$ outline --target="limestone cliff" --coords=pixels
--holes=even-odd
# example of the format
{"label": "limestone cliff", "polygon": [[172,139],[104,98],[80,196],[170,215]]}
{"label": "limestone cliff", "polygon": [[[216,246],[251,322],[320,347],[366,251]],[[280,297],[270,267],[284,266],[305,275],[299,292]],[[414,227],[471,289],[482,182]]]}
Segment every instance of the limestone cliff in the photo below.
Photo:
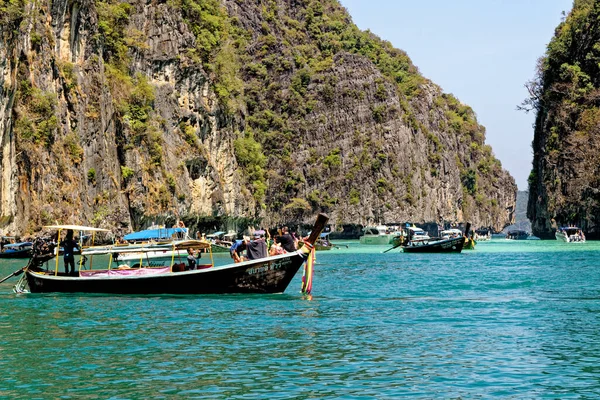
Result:
{"label": "limestone cliff", "polygon": [[197,223],[231,216],[262,220],[264,224],[309,221],[318,211],[328,211],[334,223],[465,221],[500,229],[511,222],[516,193],[514,181],[494,157],[472,110],[420,75],[406,54],[367,32],[360,32],[336,0],[252,1],[235,0],[101,1],[85,0],[65,1],[0,0],[0,116],[1,152],[0,221],[5,230],[28,234],[49,223],[87,223],[128,230],[150,219],[171,217]]}
{"label": "limestone cliff", "polygon": [[530,84],[532,95],[527,104],[537,111],[533,145],[534,155],[533,168],[529,178],[529,188],[528,217],[532,222],[533,233],[542,238],[554,238],[553,232],[557,225],[576,224],[582,227],[589,238],[598,238],[600,234],[600,107],[598,101],[600,89],[600,1],[588,0],[576,0],[570,14],[557,28],[544,58],[540,60],[538,77]]}

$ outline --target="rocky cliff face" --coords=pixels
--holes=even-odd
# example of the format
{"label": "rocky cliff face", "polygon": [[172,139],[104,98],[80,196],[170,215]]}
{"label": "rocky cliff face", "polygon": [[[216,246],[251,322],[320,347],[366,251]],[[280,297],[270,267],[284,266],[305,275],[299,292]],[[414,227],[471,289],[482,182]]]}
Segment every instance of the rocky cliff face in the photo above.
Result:
{"label": "rocky cliff face", "polygon": [[534,235],[544,238],[554,238],[553,232],[557,225],[576,224],[582,227],[589,238],[598,238],[600,234],[600,110],[598,99],[600,84],[600,28],[597,23],[600,17],[600,1],[586,0],[576,0],[572,11],[556,30],[555,36],[548,46],[546,56],[540,61],[538,77],[530,85],[533,96],[528,102],[537,112],[533,146],[534,154],[533,167],[529,180],[530,192],[528,206],[528,217],[532,222]]}
{"label": "rocky cliff face", "polygon": [[0,0],[0,119],[1,148],[0,223],[10,232],[30,233],[49,223],[86,223],[128,230],[151,219],[171,217],[197,223],[231,216],[262,220],[265,225],[312,220],[317,211],[329,212],[333,223],[467,221],[499,229],[511,222],[516,193],[514,181],[493,156],[472,110],[420,75],[404,53],[368,33],[359,31],[337,1],[170,0],[166,2],[67,0],[32,2],[25,0]]}

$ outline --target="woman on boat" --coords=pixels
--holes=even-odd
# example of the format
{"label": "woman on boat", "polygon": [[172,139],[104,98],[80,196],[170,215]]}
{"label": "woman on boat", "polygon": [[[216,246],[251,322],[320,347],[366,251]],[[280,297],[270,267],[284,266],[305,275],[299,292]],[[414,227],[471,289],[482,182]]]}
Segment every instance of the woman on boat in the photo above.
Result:
{"label": "woman on boat", "polygon": [[60,245],[63,249],[63,256],[65,271],[68,274],[75,274],[74,252],[76,248],[79,249],[77,242],[73,238],[73,230],[69,229],[67,231],[65,239],[61,241]]}

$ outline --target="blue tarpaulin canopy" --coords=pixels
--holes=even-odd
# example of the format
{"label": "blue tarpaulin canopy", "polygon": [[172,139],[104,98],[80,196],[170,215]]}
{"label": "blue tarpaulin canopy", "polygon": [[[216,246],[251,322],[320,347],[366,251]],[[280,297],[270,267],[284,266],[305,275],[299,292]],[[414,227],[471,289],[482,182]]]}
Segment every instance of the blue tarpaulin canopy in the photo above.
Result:
{"label": "blue tarpaulin canopy", "polygon": [[22,243],[7,244],[2,247],[9,248],[16,248],[14,249],[21,247],[29,247],[33,245],[33,243],[31,242],[20,242]]}
{"label": "blue tarpaulin canopy", "polygon": [[123,239],[127,241],[157,240],[164,239],[172,239],[174,234],[185,234],[188,230],[185,228],[164,228],[162,229],[150,229],[131,233],[124,236]]}

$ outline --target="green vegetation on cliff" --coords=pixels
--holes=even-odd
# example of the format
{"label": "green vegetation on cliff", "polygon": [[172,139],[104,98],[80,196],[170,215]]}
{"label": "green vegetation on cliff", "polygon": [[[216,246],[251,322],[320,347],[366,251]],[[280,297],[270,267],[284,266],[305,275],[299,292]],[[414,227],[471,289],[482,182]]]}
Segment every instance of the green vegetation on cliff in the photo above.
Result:
{"label": "green vegetation on cliff", "polygon": [[225,0],[170,0],[163,2],[104,0],[80,3],[56,0],[52,3],[0,0],[3,37],[18,38],[16,52],[0,54],[9,59],[6,76],[16,77],[0,95],[0,104],[9,104],[4,93],[15,93],[11,114],[17,154],[15,172],[11,187],[21,186],[32,200],[10,200],[34,230],[48,221],[71,219],[109,225],[147,222],[151,218],[174,214],[199,221],[206,217],[224,221],[228,215],[270,219],[271,223],[307,221],[318,211],[330,212],[333,222],[344,223],[409,219],[419,221],[464,221],[501,227],[514,200],[514,183],[485,143],[485,129],[479,125],[472,109],[422,76],[406,54],[369,32],[360,31],[337,0],[259,1]]}
{"label": "green vegetation on cliff", "polygon": [[555,35],[549,44],[545,56],[539,61],[537,77],[528,84],[531,96],[524,104],[526,108],[536,110],[535,138],[533,144],[534,153],[533,168],[529,178],[530,197],[527,216],[532,220],[534,234],[543,237],[552,236],[553,219],[559,224],[575,223],[581,225],[589,232],[598,232],[600,205],[597,193],[600,188],[600,159],[597,154],[600,147],[600,104],[597,99],[600,89],[600,0],[576,0],[571,12],[555,30]]}

